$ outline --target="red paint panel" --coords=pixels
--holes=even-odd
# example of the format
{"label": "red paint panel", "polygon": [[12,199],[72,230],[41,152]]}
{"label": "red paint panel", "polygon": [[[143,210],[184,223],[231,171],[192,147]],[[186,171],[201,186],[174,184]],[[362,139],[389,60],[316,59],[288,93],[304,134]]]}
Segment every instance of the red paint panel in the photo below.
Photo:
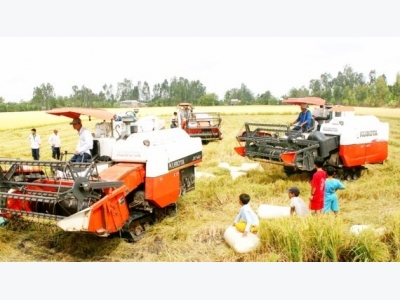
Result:
{"label": "red paint panel", "polygon": [[191,129],[186,129],[186,132],[189,134],[198,134],[202,132],[202,131],[201,129],[193,128],[189,128]]}
{"label": "red paint panel", "polygon": [[123,181],[124,185],[116,189],[109,188],[104,190],[107,195],[91,206],[91,213],[88,230],[91,232],[98,232],[98,230],[105,230],[108,232],[116,232],[122,228],[125,223],[129,218],[129,209],[124,197],[142,183],[144,182],[145,176],[145,169],[143,164],[127,163],[118,163],[106,169],[100,173],[101,180],[108,181]]}
{"label": "red paint panel", "polygon": [[179,170],[174,170],[162,176],[151,178],[146,178],[146,183],[145,198],[152,202],[155,205],[159,207],[164,207],[170,204],[174,203],[178,200],[180,192],[180,174]]}
{"label": "red paint panel", "polygon": [[382,162],[387,158],[388,154],[388,141],[374,141],[368,144],[350,145],[345,146],[341,145],[339,150],[339,154],[343,162],[344,166],[349,167],[358,166],[370,163],[378,163]]}
{"label": "red paint panel", "polygon": [[347,145],[345,146],[341,145],[339,151],[339,155],[341,158],[344,165],[344,166],[348,167],[364,165],[366,162],[366,151],[365,144],[359,144],[355,145]]}
{"label": "red paint panel", "polygon": [[105,230],[110,233],[116,232],[120,230],[129,218],[129,209],[125,199],[125,187],[120,187],[102,199],[91,206],[91,212],[88,229],[89,232],[98,232],[98,230]]}
{"label": "red paint panel", "polygon": [[376,142],[374,141],[370,144],[366,145],[366,159],[367,163],[379,163],[384,161],[388,156],[388,142],[386,141],[382,141]]}
{"label": "red paint panel", "polygon": [[296,152],[289,152],[285,153],[282,153],[280,156],[283,162],[289,165],[293,165],[294,163],[295,158],[296,156]]}
{"label": "red paint panel", "polygon": [[[8,198],[7,201],[6,207],[9,209],[18,210],[23,211],[32,212],[32,210],[30,206],[30,202],[26,200],[22,199],[18,199]],[[11,194],[22,194],[22,192],[20,191],[15,191]],[[11,216],[6,216],[9,217]]]}
{"label": "red paint panel", "polygon": [[234,147],[235,152],[240,155],[240,156],[245,157],[245,147]]}
{"label": "red paint panel", "polygon": [[118,163],[106,169],[100,173],[101,180],[106,181],[123,181],[126,187],[129,192],[135,189],[139,185],[144,182],[145,174],[145,168],[144,164],[126,163]]}

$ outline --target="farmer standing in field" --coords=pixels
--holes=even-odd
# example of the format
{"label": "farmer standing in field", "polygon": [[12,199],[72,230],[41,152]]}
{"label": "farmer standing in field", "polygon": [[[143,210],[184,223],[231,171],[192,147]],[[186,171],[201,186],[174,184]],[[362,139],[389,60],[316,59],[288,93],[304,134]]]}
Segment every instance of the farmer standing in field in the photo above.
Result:
{"label": "farmer standing in field", "polygon": [[60,160],[60,154],[61,140],[59,134],[58,136],[58,131],[59,130],[55,129],[53,130],[53,134],[51,134],[48,140],[52,150],[52,158],[55,159]]}
{"label": "farmer standing in field", "polygon": [[311,183],[310,210],[314,211],[318,216],[321,212],[324,207],[324,198],[325,188],[326,172],[322,168],[325,160],[321,157],[317,156],[314,160],[314,166],[316,171],[313,175]]}
{"label": "farmer standing in field", "polygon": [[337,215],[339,211],[338,197],[335,192],[339,189],[345,189],[345,187],[339,180],[334,178],[335,171],[334,167],[330,166],[328,166],[326,170],[327,174],[327,178],[325,182],[325,191],[324,204],[323,213],[327,213],[331,211],[333,211],[335,215]]}
{"label": "farmer standing in field", "polygon": [[32,156],[34,160],[39,160],[40,158],[40,152],[41,140],[40,136],[36,133],[36,129],[32,127],[31,132],[31,133],[28,137],[28,139],[30,142]]}

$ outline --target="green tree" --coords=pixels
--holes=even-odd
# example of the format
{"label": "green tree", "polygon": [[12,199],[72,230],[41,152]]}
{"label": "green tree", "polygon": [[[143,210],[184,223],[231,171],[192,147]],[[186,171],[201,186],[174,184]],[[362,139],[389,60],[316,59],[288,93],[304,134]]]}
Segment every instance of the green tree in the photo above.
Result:
{"label": "green tree", "polygon": [[289,91],[289,93],[288,97],[291,98],[296,98],[309,97],[310,95],[310,94],[307,88],[303,86],[299,89],[293,88]]}
{"label": "green tree", "polygon": [[224,101],[226,105],[230,105],[231,100],[233,99],[237,99],[241,101],[241,104],[246,105],[255,104],[255,97],[252,91],[249,89],[247,87],[244,83],[242,83],[240,89],[234,88],[226,92],[224,97]]}
{"label": "green tree", "polygon": [[262,94],[257,96],[256,98],[256,102],[257,104],[266,105],[273,105],[277,104],[278,101],[277,100],[275,97],[273,97],[270,91],[267,91]]}
{"label": "green tree", "polygon": [[138,86],[134,86],[134,85],[131,80],[125,78],[124,81],[117,84],[117,93],[116,98],[118,101],[131,100],[139,100],[139,90]]}
{"label": "green tree", "polygon": [[146,102],[148,102],[151,98],[150,88],[147,82],[145,81],[143,84],[142,88],[141,86],[141,99],[139,100]]}
{"label": "green tree", "polygon": [[35,87],[33,93],[33,97],[31,101],[32,104],[37,108],[46,110],[51,108],[51,104],[55,99],[55,95],[53,86],[51,84],[47,83],[48,84],[41,84],[40,87]]}
{"label": "green tree", "polygon": [[382,106],[387,105],[388,101],[389,93],[389,89],[386,82],[386,78],[383,76],[379,76],[376,81],[375,86],[375,101],[374,106]]}
{"label": "green tree", "polygon": [[367,99],[370,92],[370,88],[369,84],[364,84],[366,85],[357,85],[354,89],[355,96],[356,100],[356,104],[354,104],[358,106],[362,106],[366,105]]}
{"label": "green tree", "polygon": [[399,106],[400,104],[400,73],[397,73],[396,80],[396,81],[392,87],[392,101],[391,105],[395,106]]}
{"label": "green tree", "polygon": [[210,93],[212,94],[206,94],[200,97],[198,101],[198,105],[203,106],[215,106],[219,105],[218,96],[214,93]]}

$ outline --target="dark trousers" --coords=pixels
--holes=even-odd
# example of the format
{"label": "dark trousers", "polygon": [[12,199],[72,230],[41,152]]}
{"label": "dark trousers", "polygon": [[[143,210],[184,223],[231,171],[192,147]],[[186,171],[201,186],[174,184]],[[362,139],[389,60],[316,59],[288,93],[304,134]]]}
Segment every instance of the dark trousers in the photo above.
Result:
{"label": "dark trousers", "polygon": [[71,158],[70,162],[87,162],[88,159],[91,159],[91,155],[87,154],[88,153],[83,153],[83,155],[75,155]]}
{"label": "dark trousers", "polygon": [[34,160],[39,160],[40,156],[39,150],[41,149],[32,149],[31,147],[32,156]]}
{"label": "dark trousers", "polygon": [[60,147],[52,147],[52,158],[55,159],[60,160]]}
{"label": "dark trousers", "polygon": [[299,127],[301,126],[296,126],[292,129],[295,131],[299,131],[304,132],[308,129],[307,128],[306,126]]}

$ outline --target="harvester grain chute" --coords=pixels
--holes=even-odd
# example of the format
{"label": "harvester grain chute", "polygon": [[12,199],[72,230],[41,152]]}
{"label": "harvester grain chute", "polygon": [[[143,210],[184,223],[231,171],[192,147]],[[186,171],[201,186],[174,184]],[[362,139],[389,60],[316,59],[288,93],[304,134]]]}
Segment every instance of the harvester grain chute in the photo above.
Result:
{"label": "harvester grain chute", "polygon": [[[368,164],[377,164],[382,163],[388,158],[389,123],[382,122],[375,116],[371,115],[363,116],[355,116],[353,107],[339,106],[325,106],[325,100],[318,98],[292,98],[283,101],[289,104],[300,104],[323,105],[327,116],[313,121],[309,129],[303,132],[295,130],[286,124],[251,123],[246,121],[236,138],[240,145],[234,149],[238,154],[249,159],[266,163],[282,165],[284,172],[288,175],[304,172],[312,173],[314,169],[314,157],[319,156],[325,159],[325,167],[329,165],[335,167],[339,178],[346,180],[355,180],[360,177]],[[318,127],[315,121],[322,121]]]}
{"label": "harvester grain chute", "polygon": [[[176,212],[178,199],[186,193],[195,190],[195,166],[202,161],[202,144],[200,138],[192,138],[182,129],[157,129],[157,120],[151,117],[140,123],[139,130],[130,130],[139,123],[131,124],[126,120],[115,124],[112,120],[113,114],[105,111],[75,108],[68,112],[59,110],[53,113],[74,118],[83,114],[105,119],[96,125],[94,139],[97,153],[93,155],[91,161],[84,163],[74,163],[67,161],[34,161],[14,159],[0,159],[0,215],[10,218],[15,217],[27,220],[51,220],[64,231],[87,233],[104,237],[117,233],[134,241],[139,240],[144,234],[149,226]],[[116,126],[120,126],[122,130],[116,133]]]}

